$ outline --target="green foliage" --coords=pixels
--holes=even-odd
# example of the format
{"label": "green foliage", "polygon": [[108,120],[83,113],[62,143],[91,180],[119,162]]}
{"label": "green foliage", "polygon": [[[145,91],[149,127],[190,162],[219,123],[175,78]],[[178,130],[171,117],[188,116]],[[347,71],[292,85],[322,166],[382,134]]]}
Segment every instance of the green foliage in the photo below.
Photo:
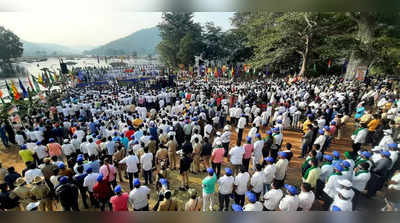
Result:
{"label": "green foliage", "polygon": [[0,57],[4,62],[8,62],[11,58],[17,58],[21,56],[23,52],[23,45],[20,40],[18,36],[13,33],[9,30],[6,29],[2,26],[0,26]]}
{"label": "green foliage", "polygon": [[202,48],[202,35],[201,37],[202,29],[198,23],[193,23],[193,13],[173,12],[167,12],[162,15],[163,21],[159,24],[160,34],[162,39],[157,48],[160,55],[160,59],[168,66],[173,68],[177,68],[179,64],[183,64],[187,66],[194,63],[194,56],[199,54]]}

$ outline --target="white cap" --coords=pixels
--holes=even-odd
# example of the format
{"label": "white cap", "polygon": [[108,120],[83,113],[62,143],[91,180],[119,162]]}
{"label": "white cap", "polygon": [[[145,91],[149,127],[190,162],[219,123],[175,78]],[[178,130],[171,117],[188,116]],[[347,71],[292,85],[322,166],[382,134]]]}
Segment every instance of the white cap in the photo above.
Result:
{"label": "white cap", "polygon": [[349,199],[351,198],[354,192],[350,189],[351,190],[345,189],[341,189],[337,191],[337,192],[341,194],[344,198]]}
{"label": "white cap", "polygon": [[390,129],[386,129],[382,131],[386,134],[390,134],[391,135],[392,134],[392,130]]}
{"label": "white cap", "polygon": [[343,186],[348,187],[352,187],[352,183],[347,179],[341,179],[343,180],[338,180],[338,183]]}
{"label": "white cap", "polygon": [[27,205],[26,208],[27,211],[34,211],[32,210],[36,208],[40,205],[40,201],[36,202],[32,202]]}

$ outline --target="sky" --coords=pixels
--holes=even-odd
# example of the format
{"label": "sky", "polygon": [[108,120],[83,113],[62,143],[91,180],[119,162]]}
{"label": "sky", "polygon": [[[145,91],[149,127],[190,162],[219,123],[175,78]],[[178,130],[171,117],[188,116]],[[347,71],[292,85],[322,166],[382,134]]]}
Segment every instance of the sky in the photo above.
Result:
{"label": "sky", "polygon": [[[24,0],[12,0],[19,4],[14,5],[8,10],[0,10],[0,25],[12,31],[25,41],[40,43],[51,43],[63,45],[71,47],[84,47],[101,45],[119,38],[124,37],[138,30],[155,26],[161,21],[161,12],[146,12],[128,11],[119,9],[111,10],[106,9],[104,5],[100,5],[103,0],[96,0],[101,3],[91,5],[73,4],[79,0],[59,1],[54,0],[50,2],[70,2],[62,10],[55,4],[36,4],[34,8],[29,6],[29,2],[33,2],[37,3],[37,1],[27,1],[28,5],[24,4]],[[231,27],[230,17],[234,14],[231,12],[195,12],[194,21],[203,24],[207,22],[212,22],[226,30]],[[0,0],[0,9],[5,8],[2,4],[3,0]],[[47,0],[39,0],[39,2],[47,2]],[[74,9],[77,5],[79,9]]]}

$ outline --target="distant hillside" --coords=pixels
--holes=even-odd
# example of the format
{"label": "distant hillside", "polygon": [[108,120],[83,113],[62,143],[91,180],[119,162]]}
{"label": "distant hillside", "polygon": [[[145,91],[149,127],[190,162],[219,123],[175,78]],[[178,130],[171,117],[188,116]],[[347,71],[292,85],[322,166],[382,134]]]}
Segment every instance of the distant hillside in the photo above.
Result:
{"label": "distant hillside", "polygon": [[154,28],[143,29],[133,33],[126,37],[115,40],[97,48],[88,51],[84,51],[83,54],[90,55],[95,55],[108,56],[125,54],[126,55],[131,55],[134,51],[139,55],[147,55],[149,54],[154,55],[156,52],[156,47],[161,40],[160,33],[158,27],[152,27]]}
{"label": "distant hillside", "polygon": [[40,43],[35,43],[22,40],[23,45],[24,49],[23,56],[47,56],[66,55],[79,54],[83,51],[75,48],[72,48],[56,44]]}

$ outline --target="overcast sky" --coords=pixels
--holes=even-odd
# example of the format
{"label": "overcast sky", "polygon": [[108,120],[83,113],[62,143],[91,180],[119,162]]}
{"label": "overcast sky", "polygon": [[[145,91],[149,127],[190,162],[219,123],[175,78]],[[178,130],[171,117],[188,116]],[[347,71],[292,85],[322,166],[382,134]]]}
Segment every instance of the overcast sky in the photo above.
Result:
{"label": "overcast sky", "polygon": [[[24,0],[12,0],[19,4],[9,10],[0,10],[0,24],[18,35],[21,39],[32,42],[45,43],[53,43],[71,46],[97,46],[128,35],[138,30],[155,26],[161,21],[161,12],[127,12],[123,10],[109,10],[103,9],[101,5],[86,5],[78,4],[78,0],[60,1],[53,0],[48,2],[68,2],[61,11],[57,4],[44,4],[48,0],[38,0],[44,3],[35,6],[35,8],[30,8],[29,2],[37,3],[37,1],[26,1],[27,5],[20,4]],[[230,18],[234,13],[226,12],[200,12],[195,14],[194,20],[202,24],[211,21],[220,26],[225,30],[229,29],[231,24]],[[0,9],[2,5],[3,0],[0,0]],[[101,0],[96,1],[103,2]]]}

